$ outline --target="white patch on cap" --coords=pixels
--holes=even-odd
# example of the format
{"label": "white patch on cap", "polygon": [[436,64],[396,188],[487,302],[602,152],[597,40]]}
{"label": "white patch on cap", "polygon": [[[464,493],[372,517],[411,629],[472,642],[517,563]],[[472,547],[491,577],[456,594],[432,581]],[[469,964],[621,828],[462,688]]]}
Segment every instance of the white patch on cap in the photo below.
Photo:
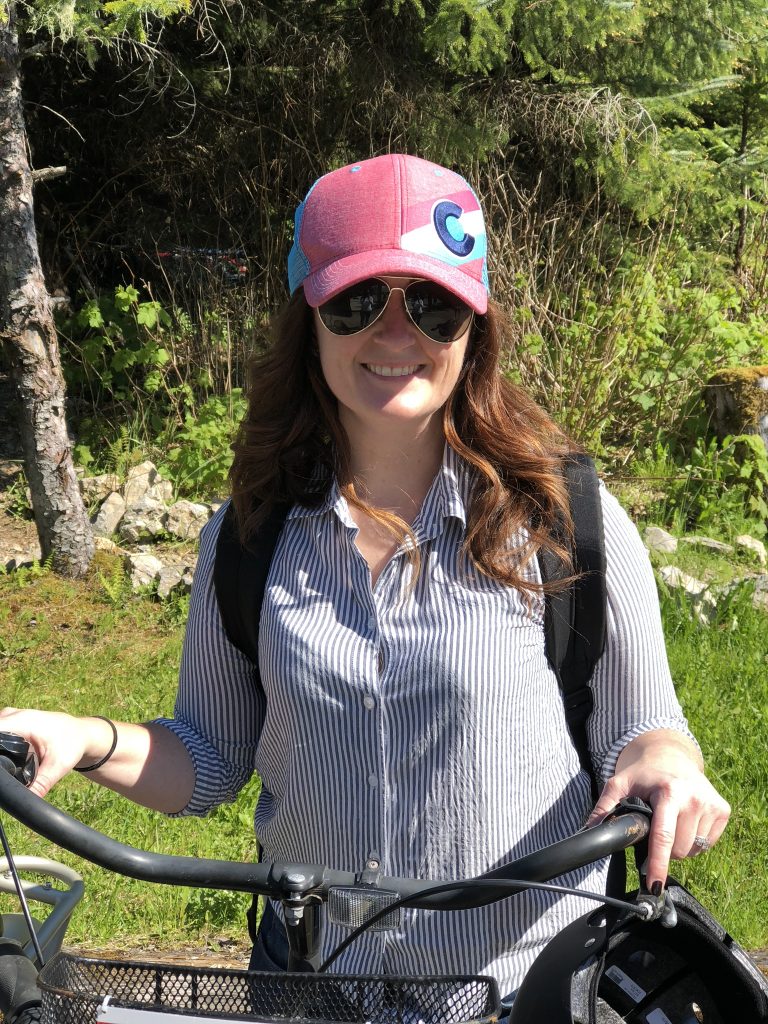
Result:
{"label": "white patch on cap", "polygon": [[400,247],[404,250],[429,256],[450,265],[458,266],[486,255],[486,238],[482,212],[478,210],[463,213],[457,222],[466,235],[474,235],[475,243],[471,252],[465,257],[453,255],[440,238],[432,222],[407,232],[400,237]]}

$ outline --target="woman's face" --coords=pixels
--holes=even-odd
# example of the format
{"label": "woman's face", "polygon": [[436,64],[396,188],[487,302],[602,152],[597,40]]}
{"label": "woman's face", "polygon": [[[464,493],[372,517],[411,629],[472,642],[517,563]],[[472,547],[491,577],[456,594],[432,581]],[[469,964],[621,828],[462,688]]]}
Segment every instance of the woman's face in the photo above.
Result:
{"label": "woman's face", "polygon": [[[461,373],[471,329],[471,322],[463,334],[449,344],[434,342],[420,332],[406,314],[402,293],[394,292],[381,316],[369,327],[357,334],[345,337],[332,334],[322,323],[314,309],[314,320],[321,364],[326,383],[338,400],[340,418],[348,431],[357,425],[365,427],[393,427],[411,429],[414,437],[430,426],[442,431],[442,417],[437,416],[449,397]],[[405,288],[413,278],[385,277],[385,281],[394,287]]]}

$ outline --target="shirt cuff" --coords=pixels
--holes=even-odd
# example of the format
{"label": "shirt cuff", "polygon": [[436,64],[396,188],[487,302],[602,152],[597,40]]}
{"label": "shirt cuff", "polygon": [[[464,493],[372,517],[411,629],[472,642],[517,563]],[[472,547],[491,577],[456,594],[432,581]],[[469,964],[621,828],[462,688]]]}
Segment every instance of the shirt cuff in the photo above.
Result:
{"label": "shirt cuff", "polygon": [[241,763],[226,759],[218,749],[199,735],[191,725],[180,719],[158,718],[147,724],[161,725],[176,735],[184,745],[193,763],[195,775],[195,786],[188,804],[179,811],[170,813],[167,817],[204,816],[223,802],[233,802],[253,773],[253,757],[239,748]]}

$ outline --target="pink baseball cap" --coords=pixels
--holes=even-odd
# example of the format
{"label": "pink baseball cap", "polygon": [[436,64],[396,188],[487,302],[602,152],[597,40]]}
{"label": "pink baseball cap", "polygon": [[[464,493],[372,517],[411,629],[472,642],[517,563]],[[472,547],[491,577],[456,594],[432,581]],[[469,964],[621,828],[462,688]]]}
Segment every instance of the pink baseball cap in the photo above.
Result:
{"label": "pink baseball cap", "polygon": [[482,211],[477,196],[463,177],[450,170],[414,156],[389,154],[342,167],[317,179],[296,211],[294,242],[288,258],[289,283],[291,294],[302,284],[308,304],[316,308],[352,284],[373,276],[396,275],[423,278],[442,284],[480,314],[486,313],[488,297],[487,242]]}

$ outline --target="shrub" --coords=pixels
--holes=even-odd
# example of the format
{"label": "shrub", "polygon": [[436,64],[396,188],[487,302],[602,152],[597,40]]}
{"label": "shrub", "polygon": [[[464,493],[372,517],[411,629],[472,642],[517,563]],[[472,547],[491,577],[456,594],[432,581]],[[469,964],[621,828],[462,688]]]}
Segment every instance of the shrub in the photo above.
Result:
{"label": "shrub", "polygon": [[164,462],[159,467],[161,474],[173,481],[179,494],[186,495],[204,494],[214,496],[225,492],[227,475],[232,458],[230,446],[236,428],[245,413],[246,404],[240,389],[234,389],[229,397],[212,397],[202,404],[195,413],[189,413],[186,417],[183,426],[173,432],[173,440]]}

